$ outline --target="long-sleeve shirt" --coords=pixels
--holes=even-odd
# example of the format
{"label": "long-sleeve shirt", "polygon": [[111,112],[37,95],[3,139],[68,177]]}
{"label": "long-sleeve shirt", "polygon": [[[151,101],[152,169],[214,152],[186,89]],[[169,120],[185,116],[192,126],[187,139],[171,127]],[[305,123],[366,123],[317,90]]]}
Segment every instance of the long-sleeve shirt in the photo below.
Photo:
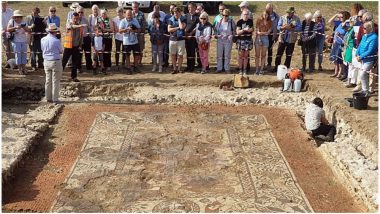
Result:
{"label": "long-sleeve shirt", "polygon": [[64,52],[63,51],[61,43],[59,39],[58,39],[53,35],[49,33],[49,34],[41,39],[41,47],[43,55],[43,59],[46,60],[50,61],[57,60],[61,59],[60,53]]}
{"label": "long-sleeve shirt", "polygon": [[[301,37],[302,41],[306,42],[312,40],[316,37],[317,26],[314,22],[310,22],[309,24],[304,23],[304,28],[302,32],[301,33]],[[313,24],[313,29],[310,29],[310,28]]]}
{"label": "long-sleeve shirt", "polygon": [[378,37],[376,33],[372,32],[373,33],[365,34],[363,37],[360,43],[356,53],[356,56],[360,56],[360,58],[364,63],[367,62],[371,62],[375,60],[377,58],[373,55],[377,55],[378,47]]}
{"label": "long-sleeve shirt", "polygon": [[297,39],[297,33],[295,32],[300,32],[302,29],[301,23],[299,17],[295,15],[294,14],[291,18],[286,15],[285,15],[280,18],[277,26],[277,30],[280,31],[281,31],[281,27],[282,27],[288,24],[288,25],[292,24],[294,26],[293,30],[283,30],[282,33],[284,34],[280,35],[280,42],[295,43]]}
{"label": "long-sleeve shirt", "polygon": [[206,23],[206,25],[201,25],[201,23],[198,23],[195,29],[196,29],[195,37],[196,37],[198,43],[209,43],[211,38],[211,27],[212,27],[210,23]]}
{"label": "long-sleeve shirt", "polygon": [[79,24],[85,24],[88,26],[84,27],[83,28],[83,37],[91,36],[87,33],[91,33],[91,29],[89,28],[91,28],[89,22],[86,17],[81,17],[79,20]]}
{"label": "long-sleeve shirt", "polygon": [[6,8],[5,12],[2,12],[2,31],[6,31],[7,27],[7,26],[9,22],[12,18],[13,14],[13,10],[9,8]]}

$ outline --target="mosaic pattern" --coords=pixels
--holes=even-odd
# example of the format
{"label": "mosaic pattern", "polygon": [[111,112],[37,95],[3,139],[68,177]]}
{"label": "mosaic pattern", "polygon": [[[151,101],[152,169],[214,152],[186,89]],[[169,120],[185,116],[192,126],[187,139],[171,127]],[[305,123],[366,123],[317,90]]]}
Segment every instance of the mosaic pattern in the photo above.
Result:
{"label": "mosaic pattern", "polygon": [[80,155],[71,173],[61,188],[60,194],[52,208],[52,212],[160,212],[164,213],[193,212],[309,212],[313,211],[302,191],[297,184],[272,134],[264,116],[260,115],[220,114],[205,113],[201,114],[181,113],[101,113],[98,114]]}

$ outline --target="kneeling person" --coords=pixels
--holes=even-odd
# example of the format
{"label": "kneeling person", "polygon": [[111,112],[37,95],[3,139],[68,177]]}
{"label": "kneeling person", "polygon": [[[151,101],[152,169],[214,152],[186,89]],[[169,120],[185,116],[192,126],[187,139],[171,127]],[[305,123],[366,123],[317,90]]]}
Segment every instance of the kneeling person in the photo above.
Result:
{"label": "kneeling person", "polygon": [[330,142],[334,141],[334,137],[336,133],[336,129],[332,124],[331,126],[325,116],[325,112],[323,109],[323,102],[321,98],[317,97],[307,106],[305,114],[305,122],[306,128],[307,130],[312,132],[313,137],[321,135],[326,136],[326,141]]}

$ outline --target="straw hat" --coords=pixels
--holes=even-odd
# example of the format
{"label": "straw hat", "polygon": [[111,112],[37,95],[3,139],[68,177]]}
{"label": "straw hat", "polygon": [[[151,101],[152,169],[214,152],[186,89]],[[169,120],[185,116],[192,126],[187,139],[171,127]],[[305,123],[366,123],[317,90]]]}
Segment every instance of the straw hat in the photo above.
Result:
{"label": "straw hat", "polygon": [[21,12],[20,10],[15,10],[12,17],[24,17],[24,16]]}
{"label": "straw hat", "polygon": [[73,10],[77,8],[79,5],[80,7],[79,3],[75,2],[74,2],[70,5],[70,9]]}
{"label": "straw hat", "polygon": [[50,23],[46,29],[47,32],[58,32],[59,30],[56,25],[55,23]]}

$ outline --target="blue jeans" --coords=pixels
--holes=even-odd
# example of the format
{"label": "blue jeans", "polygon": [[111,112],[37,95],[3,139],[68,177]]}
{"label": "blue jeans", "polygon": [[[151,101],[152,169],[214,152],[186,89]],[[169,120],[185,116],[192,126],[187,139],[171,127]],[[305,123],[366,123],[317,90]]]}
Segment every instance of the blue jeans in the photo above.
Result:
{"label": "blue jeans", "polygon": [[318,55],[318,64],[321,65],[323,60],[323,50],[324,46],[325,38],[324,36],[318,36],[317,34],[316,41],[316,52]]}
{"label": "blue jeans", "polygon": [[13,51],[15,52],[15,60],[17,65],[26,65],[27,61],[27,43],[25,42],[12,42]]}

